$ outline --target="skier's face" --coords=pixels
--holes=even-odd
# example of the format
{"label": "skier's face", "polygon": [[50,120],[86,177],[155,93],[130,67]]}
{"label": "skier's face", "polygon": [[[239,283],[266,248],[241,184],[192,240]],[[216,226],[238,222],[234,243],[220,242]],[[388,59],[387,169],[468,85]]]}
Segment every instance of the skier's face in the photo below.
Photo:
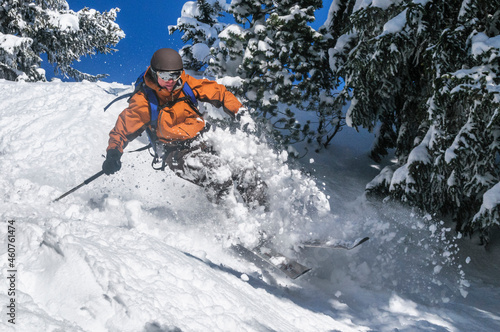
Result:
{"label": "skier's face", "polygon": [[158,83],[161,87],[166,89],[171,92],[175,86],[176,82],[180,78],[182,71],[167,71],[163,72],[158,72],[157,75],[158,79]]}
{"label": "skier's face", "polygon": [[173,89],[175,85],[176,81],[172,79],[165,81],[159,77],[158,78],[158,83],[161,87],[166,89],[171,92]]}

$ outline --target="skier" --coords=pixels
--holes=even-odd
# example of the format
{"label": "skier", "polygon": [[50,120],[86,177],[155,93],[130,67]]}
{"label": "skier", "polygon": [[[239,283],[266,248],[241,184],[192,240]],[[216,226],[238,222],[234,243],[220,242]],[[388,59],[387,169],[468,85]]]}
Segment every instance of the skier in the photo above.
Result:
{"label": "skier", "polygon": [[188,86],[197,100],[210,103],[216,107],[220,107],[234,119],[246,110],[238,99],[222,85],[206,79],[197,79],[185,73],[181,56],[174,49],[163,48],[156,51],[152,56],[149,68],[145,71],[144,84],[156,94],[159,115],[155,124],[152,120],[151,114],[150,94],[143,89],[132,96],[126,109],[121,112],[114,127],[111,131],[105,160],[101,168],[105,174],[110,175],[120,170],[123,150],[129,142],[146,130],[158,156],[162,160],[163,170],[165,165],[180,177],[204,188],[210,201],[218,204],[226,198],[234,185],[244,202],[251,206],[266,205],[266,185],[259,178],[254,169],[239,170],[236,175],[228,172],[229,168],[206,142],[200,138],[209,127],[187,94],[184,85]]}

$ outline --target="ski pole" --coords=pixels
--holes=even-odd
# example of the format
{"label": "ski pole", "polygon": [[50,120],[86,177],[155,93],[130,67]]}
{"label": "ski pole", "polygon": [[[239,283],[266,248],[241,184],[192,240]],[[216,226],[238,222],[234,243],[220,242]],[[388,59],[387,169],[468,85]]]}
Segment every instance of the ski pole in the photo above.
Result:
{"label": "ski pole", "polygon": [[99,177],[104,174],[104,171],[102,170],[87,179],[79,185],[70,190],[54,200],[51,202],[56,202],[77,190],[83,186],[88,184]]}

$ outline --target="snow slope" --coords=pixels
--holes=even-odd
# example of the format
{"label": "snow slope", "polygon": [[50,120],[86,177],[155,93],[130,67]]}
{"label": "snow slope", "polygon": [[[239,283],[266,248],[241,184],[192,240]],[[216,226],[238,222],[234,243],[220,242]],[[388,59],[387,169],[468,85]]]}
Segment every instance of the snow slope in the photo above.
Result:
{"label": "snow slope", "polygon": [[[208,202],[200,188],[178,178],[170,172],[156,172],[150,168],[151,158],[147,152],[124,154],[122,171],[112,176],[103,176],[58,202],[51,201],[100,170],[108,134],[125,103],[120,101],[103,114],[103,107],[118,94],[129,91],[130,87],[114,83],[16,83],[0,81],[0,144],[1,192],[0,263],[3,278],[0,284],[0,327],[6,331],[420,331],[500,331],[499,247],[493,243],[488,253],[473,240],[456,238],[446,223],[439,225],[402,207],[367,201],[362,195],[364,185],[378,172],[366,156],[370,137],[345,130],[328,153],[310,154],[301,164],[293,165],[287,160],[287,154],[273,150],[263,137],[236,129],[217,128],[206,135],[232,167],[252,166],[260,170],[271,192],[271,211],[248,210],[235,200],[223,209]],[[262,230],[272,238],[276,248],[314,269],[298,280],[290,280],[279,273],[243,259],[229,248],[236,240],[250,246],[256,243]],[[371,240],[352,251],[312,249],[299,250],[296,244],[301,240],[330,237],[347,240],[368,235]],[[7,244],[9,234],[15,237],[15,296],[8,295],[9,255]],[[15,325],[8,322],[9,304],[13,297],[16,302]],[[128,146],[129,151],[144,145],[146,140],[141,137]],[[219,110],[206,108],[209,117],[223,117]],[[14,220],[14,231],[9,233],[8,220]]]}

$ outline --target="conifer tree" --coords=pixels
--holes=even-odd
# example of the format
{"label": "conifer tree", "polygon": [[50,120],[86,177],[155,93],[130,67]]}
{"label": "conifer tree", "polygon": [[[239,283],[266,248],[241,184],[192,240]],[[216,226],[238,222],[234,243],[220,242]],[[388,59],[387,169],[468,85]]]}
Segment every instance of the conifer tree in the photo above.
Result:
{"label": "conifer tree", "polygon": [[[319,143],[326,144],[342,125],[340,114],[334,106],[333,89],[336,83],[332,78],[326,51],[329,38],[308,26],[315,19],[314,12],[323,5],[321,0],[291,0],[281,1],[233,0],[229,6],[218,6],[234,18],[234,23],[226,26],[218,35],[218,40],[207,44],[211,49],[212,57],[206,70],[215,76],[226,79],[224,83],[250,107],[255,109],[262,117],[270,120],[276,132],[282,134],[284,142],[296,141],[312,134]],[[314,111],[311,122],[315,124],[314,131],[310,123],[300,124],[296,118],[296,112],[302,110]],[[185,33],[185,41],[198,42],[194,33],[189,34]],[[202,7],[207,1],[197,0],[199,13],[203,12]],[[196,29],[196,24],[192,24],[190,29]],[[279,105],[289,105],[284,108]]]}
{"label": "conifer tree", "polygon": [[329,50],[331,67],[335,74],[346,79],[346,85],[339,97],[342,101],[350,100],[351,105],[346,116],[349,125],[365,127],[378,133],[372,156],[377,161],[390,149],[394,149],[398,162],[394,165],[386,168],[366,187],[370,193],[381,193],[409,203],[431,213],[451,214],[457,223],[457,229],[468,234],[479,228],[485,235],[488,228],[499,223],[500,202],[493,193],[498,192],[499,172],[499,97],[500,7],[498,1],[467,0],[410,1],[406,0],[359,2],[348,0],[334,0],[330,12],[330,28],[337,44]]}
{"label": "conifer tree", "polygon": [[216,47],[217,49],[219,40],[218,35],[228,25],[218,21],[228,7],[224,0],[199,0],[186,2],[183,8],[183,12],[176,25],[169,27],[169,33],[172,34],[177,31],[183,32],[181,39],[186,43],[191,42],[185,46],[180,51],[185,68],[197,71],[205,70],[210,58],[210,48]]}
{"label": "conifer tree", "polygon": [[124,36],[123,32],[115,22],[116,14],[120,9],[112,9],[108,12],[101,13],[93,9],[85,8],[77,12],[70,10],[67,2],[62,0],[43,1],[39,0],[30,1],[24,0],[3,0],[0,6],[0,78],[11,80],[41,81],[45,80],[45,72],[40,68],[41,60],[40,54],[46,54],[49,63],[54,64],[55,72],[79,80],[85,79],[94,81],[106,75],[92,75],[80,72],[71,65],[82,56],[96,54],[96,52],[106,54],[115,50],[111,47],[118,43]]}

